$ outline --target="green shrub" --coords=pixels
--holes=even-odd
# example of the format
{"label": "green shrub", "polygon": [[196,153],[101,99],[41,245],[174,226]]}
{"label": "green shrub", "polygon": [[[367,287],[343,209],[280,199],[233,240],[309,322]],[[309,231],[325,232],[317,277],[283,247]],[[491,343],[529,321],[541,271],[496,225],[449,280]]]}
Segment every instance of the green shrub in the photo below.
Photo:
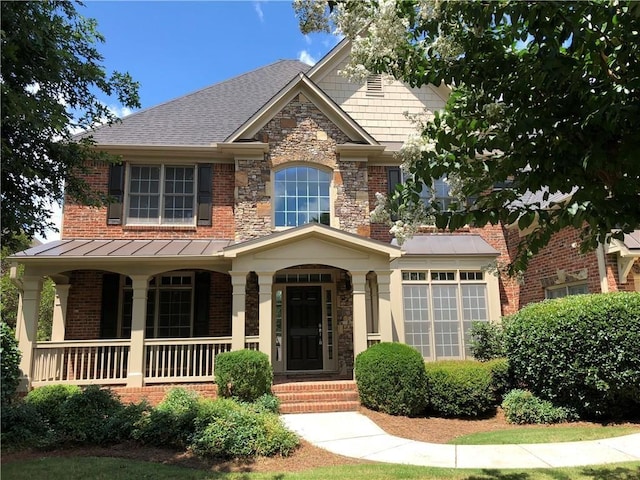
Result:
{"label": "green shrub", "polygon": [[280,401],[278,397],[272,394],[265,394],[256,399],[253,403],[254,407],[259,411],[262,411],[274,413],[279,413]]}
{"label": "green shrub", "polygon": [[20,401],[4,405],[0,411],[1,419],[1,442],[3,452],[7,451],[32,448],[36,449],[49,447],[55,445],[56,441],[55,433],[51,428],[47,420],[42,417],[38,409],[34,405]]}
{"label": "green shrub", "polygon": [[504,334],[502,324],[491,322],[473,322],[470,332],[471,337],[470,348],[472,354],[475,359],[481,361],[486,361],[504,357],[506,352],[504,342]]}
{"label": "green shrub", "polygon": [[78,445],[105,445],[130,439],[135,424],[139,421],[142,415],[147,408],[146,404],[123,405],[115,394],[110,390],[93,385],[82,389],[76,386],[66,385],[50,385],[34,389],[26,396],[22,410],[16,410],[15,415],[24,416],[24,412],[29,412],[38,420],[23,424],[19,436],[27,439],[30,435],[43,437],[39,440],[32,442],[30,446],[36,448],[45,448],[67,444]]}
{"label": "green shrub", "polygon": [[224,397],[232,397],[243,401],[252,402],[261,396],[271,392],[271,386],[273,379],[273,373],[271,364],[267,355],[262,352],[251,350],[241,350],[218,354],[215,359],[215,381],[218,386],[218,394]]}
{"label": "green shrub", "polygon": [[161,402],[146,415],[139,420],[133,433],[133,437],[147,444],[162,446],[171,446],[183,449],[188,443],[189,438],[193,433],[195,420],[199,410],[198,393],[182,388],[174,388],[169,390]]}
{"label": "green shrub", "polygon": [[497,404],[501,403],[503,396],[514,387],[514,380],[512,377],[508,359],[504,358],[495,358],[497,359],[490,360],[484,363],[484,364],[490,371],[492,378],[492,385],[495,395]]}
{"label": "green shrub", "polygon": [[20,371],[19,366],[21,357],[14,331],[4,322],[0,322],[0,395],[0,399],[3,406],[11,401],[19,384],[20,376]]}
{"label": "green shrub", "polygon": [[36,388],[30,391],[25,398],[25,402],[33,406],[43,418],[45,418],[54,430],[61,431],[63,413],[62,408],[66,401],[71,397],[83,393],[79,386],[71,385],[60,385],[48,385]]}
{"label": "green shrub", "polygon": [[361,403],[366,407],[394,415],[401,415],[414,416],[423,412],[426,406],[425,387],[426,378],[423,359],[418,351],[405,344],[384,342],[375,345],[357,355],[355,362],[355,375]]}
{"label": "green shrub", "polygon": [[568,408],[555,406],[549,401],[540,399],[527,390],[515,389],[505,395],[502,406],[506,418],[509,423],[520,424],[541,424],[562,423],[576,418],[576,415]]}
{"label": "green shrub", "polygon": [[195,421],[195,430],[191,440],[190,447],[197,455],[210,457],[227,458],[247,457],[256,456],[288,455],[298,446],[299,441],[296,435],[286,429],[277,415],[266,411],[261,407],[254,404],[240,403],[234,400],[221,398],[216,400],[203,400],[199,405],[197,417]]}
{"label": "green shrub", "polygon": [[136,411],[135,409],[125,415],[123,413],[124,407],[117,396],[110,389],[103,389],[96,385],[91,385],[84,388],[80,394],[72,394],[60,405],[60,425],[64,440],[74,444],[102,445],[114,443],[128,437],[128,430],[132,429],[132,424],[127,424],[126,418]]}
{"label": "green shrub", "polygon": [[476,361],[468,360],[464,361],[441,361],[425,364],[427,380],[427,395],[429,402],[429,408],[435,415],[447,417],[475,417],[487,414],[495,408],[497,402],[492,373],[490,366]]}
{"label": "green shrub", "polygon": [[520,384],[538,396],[555,404],[574,409],[583,417],[621,417],[640,411],[640,293],[613,293],[609,294],[581,295],[529,305],[511,317],[505,327],[505,341],[511,369]]}

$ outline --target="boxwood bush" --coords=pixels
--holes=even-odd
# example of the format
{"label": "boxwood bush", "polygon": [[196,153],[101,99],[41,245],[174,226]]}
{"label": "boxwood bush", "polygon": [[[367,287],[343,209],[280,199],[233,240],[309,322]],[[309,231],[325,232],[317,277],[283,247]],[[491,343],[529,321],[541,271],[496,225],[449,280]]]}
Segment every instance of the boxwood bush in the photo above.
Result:
{"label": "boxwood bush", "polygon": [[553,404],[575,409],[583,418],[623,417],[640,413],[640,293],[612,293],[573,296],[529,305],[511,317],[505,326],[505,341],[507,353],[513,374],[524,387],[543,399],[550,400]]}
{"label": "boxwood bush", "polygon": [[515,389],[506,394],[502,406],[505,416],[508,422],[516,424],[543,424],[560,423],[575,419],[577,415],[568,408],[555,406],[547,400],[543,400],[537,397],[528,391],[520,389]]}
{"label": "boxwood bush", "polygon": [[481,361],[488,361],[493,359],[505,357],[505,351],[503,325],[501,323],[487,322],[473,322],[470,332],[471,337],[470,348],[472,354],[475,359]]}
{"label": "boxwood bush", "polygon": [[270,393],[273,379],[273,371],[268,356],[262,352],[251,350],[240,350],[218,354],[215,359],[215,381],[218,387],[218,394],[224,397],[233,397],[246,402],[253,402],[263,395]]}
{"label": "boxwood bush", "polygon": [[383,342],[373,346],[357,355],[355,362],[355,376],[361,403],[366,407],[394,415],[415,416],[423,412],[426,406],[425,387],[426,378],[423,358],[417,350],[405,344]]}
{"label": "boxwood bush", "polygon": [[426,363],[425,367],[427,379],[427,395],[429,403],[429,411],[438,416],[451,417],[476,417],[484,415],[494,410],[497,404],[496,387],[492,373],[492,365],[471,360],[454,360]]}

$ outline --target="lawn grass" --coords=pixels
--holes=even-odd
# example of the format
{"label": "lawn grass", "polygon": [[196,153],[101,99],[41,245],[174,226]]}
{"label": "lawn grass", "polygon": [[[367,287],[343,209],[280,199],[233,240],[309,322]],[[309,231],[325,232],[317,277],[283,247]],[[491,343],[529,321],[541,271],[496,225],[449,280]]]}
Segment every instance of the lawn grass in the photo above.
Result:
{"label": "lawn grass", "polygon": [[331,478],[357,480],[412,479],[428,480],[434,479],[464,480],[556,480],[560,479],[591,480],[613,479],[618,480],[628,480],[640,478],[640,462],[633,462],[587,467],[537,469],[483,469],[450,469],[399,465],[373,464],[320,468],[294,473],[257,473],[243,472],[233,473],[196,470],[187,468],[125,459],[94,457],[44,457],[37,460],[21,461],[2,465],[2,480],[60,479],[69,480],[84,480],[88,479],[105,480],[141,480],[145,479],[162,480],[212,480],[216,479],[229,480],[317,480]]}
{"label": "lawn grass", "polygon": [[449,444],[462,445],[486,445],[519,444],[550,443],[594,440],[631,434],[640,433],[640,428],[631,426],[596,426],[590,427],[571,426],[550,428],[543,426],[533,428],[502,430],[487,432],[480,432],[458,437],[448,442]]}

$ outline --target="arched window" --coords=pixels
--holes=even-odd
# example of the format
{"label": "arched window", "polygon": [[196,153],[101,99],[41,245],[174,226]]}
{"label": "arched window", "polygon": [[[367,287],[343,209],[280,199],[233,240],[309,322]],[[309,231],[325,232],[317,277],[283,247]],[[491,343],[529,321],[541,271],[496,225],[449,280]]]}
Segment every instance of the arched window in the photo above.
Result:
{"label": "arched window", "polygon": [[293,227],[312,222],[322,223],[326,225],[330,225],[330,203],[329,188],[331,180],[331,174],[313,167],[297,166],[280,170],[275,173],[274,197],[275,213],[275,227]]}

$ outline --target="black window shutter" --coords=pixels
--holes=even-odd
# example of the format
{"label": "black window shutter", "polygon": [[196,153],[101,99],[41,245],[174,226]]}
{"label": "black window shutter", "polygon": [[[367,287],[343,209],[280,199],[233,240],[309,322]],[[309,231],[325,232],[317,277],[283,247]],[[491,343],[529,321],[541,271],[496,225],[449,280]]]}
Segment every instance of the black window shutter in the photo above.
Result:
{"label": "black window shutter", "polygon": [[401,169],[398,167],[388,167],[388,189],[387,193],[390,195],[393,193],[397,184],[401,183]]}
{"label": "black window shutter", "polygon": [[122,225],[124,190],[124,176],[125,166],[122,164],[118,165],[112,164],[109,169],[108,194],[111,198],[108,206],[107,219],[107,225]]}
{"label": "black window shutter", "polygon": [[197,226],[212,226],[212,164],[200,164],[198,167],[198,192],[197,201],[198,205],[197,210]]}
{"label": "black window shutter", "polygon": [[100,335],[101,338],[117,338],[118,334],[117,330],[120,287],[120,275],[112,273],[104,273],[103,278],[102,289]]}
{"label": "black window shutter", "polygon": [[209,335],[209,319],[210,293],[211,277],[210,272],[206,271],[207,272],[196,272],[195,277],[194,306],[194,336],[198,337],[207,336]]}

